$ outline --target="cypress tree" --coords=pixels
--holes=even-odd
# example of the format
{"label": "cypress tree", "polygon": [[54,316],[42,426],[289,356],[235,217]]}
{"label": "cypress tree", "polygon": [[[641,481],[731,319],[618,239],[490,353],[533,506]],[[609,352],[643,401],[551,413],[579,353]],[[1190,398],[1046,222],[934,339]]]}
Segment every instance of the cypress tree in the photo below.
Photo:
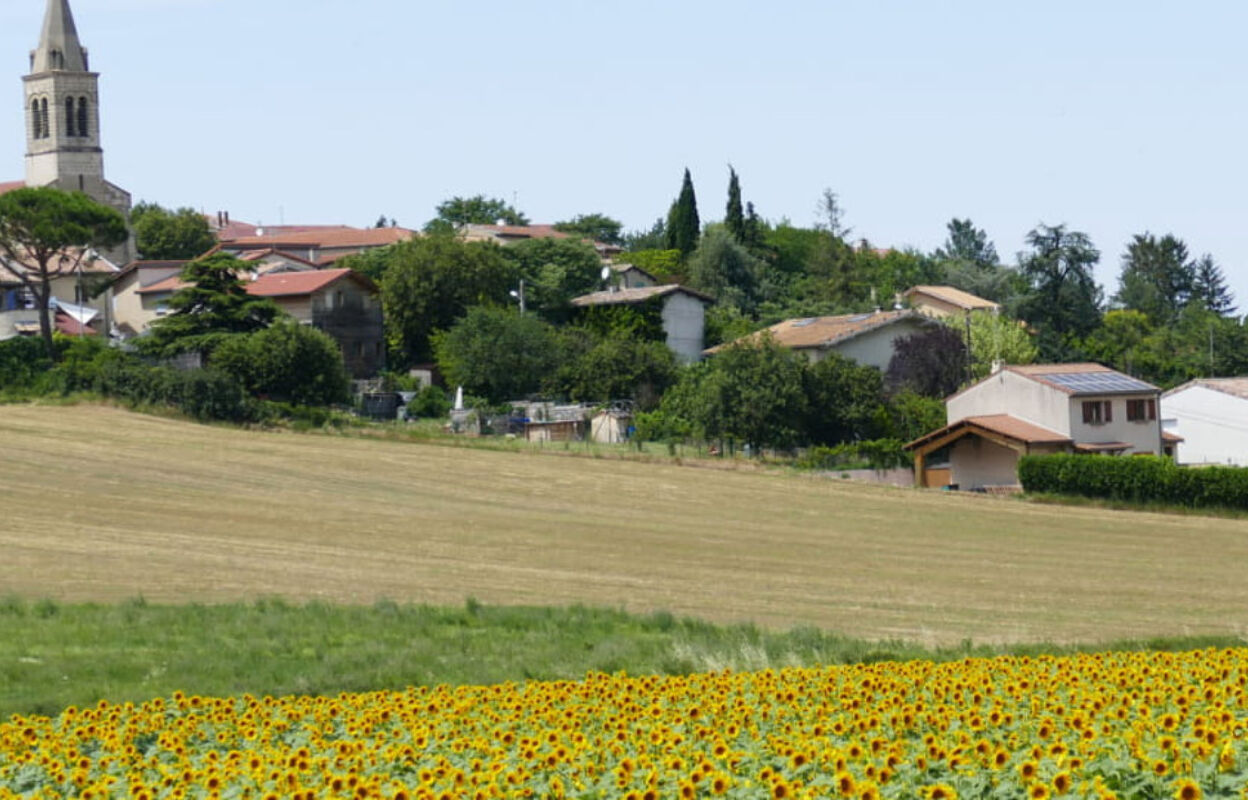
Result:
{"label": "cypress tree", "polygon": [[742,202],[739,178],[734,168],[730,167],[730,178],[726,211],[725,224],[727,228],[736,241],[741,244],[746,244],[747,234],[747,226]]}
{"label": "cypress tree", "polygon": [[700,236],[700,223],[690,171],[686,167],[681,192],[669,211],[666,235],[667,248],[681,251],[682,258],[687,256],[697,248]]}

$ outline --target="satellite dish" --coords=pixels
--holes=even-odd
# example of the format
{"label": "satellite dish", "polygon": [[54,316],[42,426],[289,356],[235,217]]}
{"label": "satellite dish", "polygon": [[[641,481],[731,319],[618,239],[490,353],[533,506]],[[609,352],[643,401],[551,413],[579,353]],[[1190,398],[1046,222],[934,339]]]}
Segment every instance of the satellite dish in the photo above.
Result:
{"label": "satellite dish", "polygon": [[601,279],[605,281],[609,279],[611,275],[611,268],[608,266],[604,266],[601,271]]}

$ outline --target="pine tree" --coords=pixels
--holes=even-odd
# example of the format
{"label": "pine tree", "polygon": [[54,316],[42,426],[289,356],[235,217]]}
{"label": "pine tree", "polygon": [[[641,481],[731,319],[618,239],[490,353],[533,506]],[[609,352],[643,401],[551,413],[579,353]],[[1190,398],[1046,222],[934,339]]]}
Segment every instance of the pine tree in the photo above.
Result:
{"label": "pine tree", "polygon": [[743,242],[744,246],[756,254],[764,248],[764,236],[763,223],[756,211],[753,203],[749,201],[746,205],[745,224],[745,236]]}
{"label": "pine tree", "polygon": [[700,236],[701,228],[690,171],[686,167],[680,193],[669,212],[666,234],[668,249],[680,250],[682,257],[686,257],[697,248]]}
{"label": "pine tree", "polygon": [[737,242],[745,245],[747,236],[746,220],[743,208],[739,178],[734,168],[730,167],[730,180],[728,190],[728,198],[726,210],[725,225]]}
{"label": "pine tree", "polygon": [[1226,284],[1224,274],[1211,255],[1205,254],[1194,265],[1192,300],[1199,303],[1207,310],[1223,316],[1235,314],[1234,296]]}

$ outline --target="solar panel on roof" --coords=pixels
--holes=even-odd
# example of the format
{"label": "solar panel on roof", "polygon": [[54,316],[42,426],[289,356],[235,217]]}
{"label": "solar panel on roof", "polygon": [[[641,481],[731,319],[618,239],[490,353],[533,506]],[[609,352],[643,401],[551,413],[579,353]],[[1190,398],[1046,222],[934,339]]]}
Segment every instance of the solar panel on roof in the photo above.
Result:
{"label": "solar panel on roof", "polygon": [[1143,381],[1117,373],[1107,372],[1105,373],[1060,373],[1043,375],[1044,379],[1080,394],[1130,392],[1149,392],[1154,391],[1153,387]]}
{"label": "solar panel on roof", "polygon": [[871,313],[866,313],[851,317],[849,321],[855,323],[864,321],[871,318],[874,315]]}
{"label": "solar panel on roof", "polygon": [[806,327],[814,323],[817,320],[814,318],[807,318],[796,321],[793,325],[794,328],[799,328]]}

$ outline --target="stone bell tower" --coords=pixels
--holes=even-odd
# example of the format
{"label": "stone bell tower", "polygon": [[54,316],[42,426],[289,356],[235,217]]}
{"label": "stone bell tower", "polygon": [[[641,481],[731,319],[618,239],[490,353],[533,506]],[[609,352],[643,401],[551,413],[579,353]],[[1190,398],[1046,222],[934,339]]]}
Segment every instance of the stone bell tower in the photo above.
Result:
{"label": "stone bell tower", "polygon": [[[68,0],[48,0],[40,41],[30,55],[31,73],[23,77],[26,121],[26,185],[33,187],[49,186],[66,191],[82,191],[96,201],[120,211],[128,220],[131,204],[130,194],[105,180],[100,132],[98,73],[90,71],[87,51],[80,42]],[[122,267],[132,259],[133,245],[128,243],[104,255]]]}

